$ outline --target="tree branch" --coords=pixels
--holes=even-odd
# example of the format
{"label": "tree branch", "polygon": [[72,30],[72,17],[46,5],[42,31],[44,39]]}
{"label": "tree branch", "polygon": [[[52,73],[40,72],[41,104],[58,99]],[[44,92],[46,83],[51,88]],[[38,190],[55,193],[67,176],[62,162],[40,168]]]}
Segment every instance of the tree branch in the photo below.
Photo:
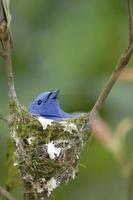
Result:
{"label": "tree branch", "polygon": [[130,176],[129,174],[128,187],[128,198],[126,199],[131,200],[133,199],[133,167],[132,165]]}
{"label": "tree branch", "polygon": [[[129,32],[129,39],[128,37],[129,42],[128,46],[124,51],[120,57],[110,77],[108,81],[105,85],[97,100],[92,109],[89,116],[89,125],[92,130],[93,130],[94,125],[96,121],[95,121],[97,117],[98,113],[102,107],[110,92],[114,85],[118,79],[122,71],[127,65],[128,64],[131,57],[133,53],[133,13],[132,4],[132,0],[127,0],[128,14]],[[129,183],[128,192],[128,200],[132,200],[133,196],[133,170],[132,173],[129,173],[128,179]],[[108,139],[106,134],[105,136],[104,134],[104,138]],[[129,168],[128,172],[130,172],[130,170]],[[124,163],[123,164],[124,166]]]}
{"label": "tree branch", "polygon": [[7,190],[6,190],[2,187],[0,185],[0,194],[8,200],[17,200],[13,197],[12,196]]}
{"label": "tree branch", "polygon": [[129,28],[129,44],[132,44],[133,42],[133,13],[131,0],[127,0],[128,14]]}
{"label": "tree branch", "polygon": [[113,86],[116,82],[121,72],[128,63],[131,56],[133,52],[133,43],[129,48],[125,50],[123,54],[121,56],[112,74],[110,78],[103,89],[96,102],[91,112],[95,112],[94,111],[98,112],[101,108],[103,105],[103,104],[108,96]]}
{"label": "tree branch", "polygon": [[15,98],[16,100],[16,93],[14,85],[14,80],[12,68],[12,63],[11,54],[10,47],[10,43],[9,38],[5,43],[5,49],[7,53],[4,60],[5,60],[6,65],[6,69],[8,84],[8,90],[9,100],[10,102],[14,101]]}
{"label": "tree branch", "polygon": [[[128,48],[124,51],[120,57],[120,58],[117,63],[113,72],[105,86],[99,96],[91,111],[90,115],[90,119],[95,117],[93,116],[100,110],[108,96],[112,88],[116,82],[122,71],[126,66],[128,63],[130,59],[132,54],[133,54],[133,20],[132,5],[131,0],[127,0],[128,9],[129,29],[129,43]],[[92,124],[92,119],[91,122]]]}
{"label": "tree branch", "polygon": [[[0,51],[0,55],[4,60],[6,65],[6,69],[8,85],[8,93],[10,106],[12,104],[17,97],[16,98],[16,93],[14,85],[14,79],[12,67],[11,50],[11,33],[8,20],[8,16],[6,16],[6,12],[7,6],[5,8],[3,2],[3,1],[0,0],[0,38],[2,49]],[[5,1],[4,1],[5,4],[7,2]]]}
{"label": "tree branch", "polygon": [[3,59],[5,57],[5,53],[1,50],[0,51],[0,55]]}

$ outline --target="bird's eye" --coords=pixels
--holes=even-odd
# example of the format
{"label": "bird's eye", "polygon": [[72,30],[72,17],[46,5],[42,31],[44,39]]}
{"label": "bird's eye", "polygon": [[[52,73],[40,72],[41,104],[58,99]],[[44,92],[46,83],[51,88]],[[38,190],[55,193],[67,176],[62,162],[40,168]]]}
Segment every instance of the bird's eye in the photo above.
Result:
{"label": "bird's eye", "polygon": [[38,100],[37,103],[39,105],[41,105],[42,101],[43,100]]}
{"label": "bird's eye", "polygon": [[52,92],[50,92],[47,97],[48,100],[49,98],[52,94]]}

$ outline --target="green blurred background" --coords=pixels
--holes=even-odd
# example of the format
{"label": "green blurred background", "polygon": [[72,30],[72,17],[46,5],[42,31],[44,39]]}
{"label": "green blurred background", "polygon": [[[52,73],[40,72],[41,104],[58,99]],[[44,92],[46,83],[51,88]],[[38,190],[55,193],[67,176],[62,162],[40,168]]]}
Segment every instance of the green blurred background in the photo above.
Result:
{"label": "green blurred background", "polygon": [[[126,4],[124,0],[92,0],[37,0],[25,0],[21,1],[15,0],[11,1],[12,21],[12,28],[14,41],[13,58],[14,69],[16,90],[20,101],[27,107],[31,100],[38,94],[44,91],[60,88],[60,101],[63,108],[66,112],[81,111],[89,111],[94,104],[102,88],[107,80],[115,65],[120,54],[127,44],[128,29]],[[66,186],[58,188],[53,195],[52,200],[72,200],[75,198],[78,200],[84,199],[85,200],[125,200],[127,196],[127,182],[121,175],[121,171],[111,154],[104,149],[100,143],[93,138],[86,148],[82,155],[81,164],[79,168],[79,174],[76,179]],[[128,116],[133,116],[133,83],[128,83],[118,82],[115,86],[104,106],[101,114],[112,127],[115,127],[120,120]],[[9,132],[5,124],[0,121],[0,184],[4,185],[7,174],[6,157],[7,148],[6,143],[9,136]],[[4,64],[0,59],[0,114],[6,115],[8,111],[8,102],[6,77]],[[18,200],[22,199],[22,192],[15,191]],[[131,149],[133,137],[130,133],[129,140]],[[132,61],[129,65],[132,66]]]}

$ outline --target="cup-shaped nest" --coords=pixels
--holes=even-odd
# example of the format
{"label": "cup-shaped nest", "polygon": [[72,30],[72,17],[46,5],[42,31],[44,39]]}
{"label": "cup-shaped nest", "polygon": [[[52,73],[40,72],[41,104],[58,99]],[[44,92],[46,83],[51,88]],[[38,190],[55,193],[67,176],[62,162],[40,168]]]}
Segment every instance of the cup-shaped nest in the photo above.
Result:
{"label": "cup-shaped nest", "polygon": [[12,132],[11,134],[16,146],[16,154],[15,163],[18,167],[20,171],[21,177],[25,186],[40,196],[40,199],[43,199],[44,193],[49,197],[53,190],[63,182],[67,182],[71,179],[74,179],[77,173],[78,161],[81,153],[91,134],[88,127],[88,114],[81,114],[79,118],[65,120],[61,121],[55,121],[47,119],[40,117],[34,117],[29,113],[22,108],[13,119],[13,123],[11,127]]}

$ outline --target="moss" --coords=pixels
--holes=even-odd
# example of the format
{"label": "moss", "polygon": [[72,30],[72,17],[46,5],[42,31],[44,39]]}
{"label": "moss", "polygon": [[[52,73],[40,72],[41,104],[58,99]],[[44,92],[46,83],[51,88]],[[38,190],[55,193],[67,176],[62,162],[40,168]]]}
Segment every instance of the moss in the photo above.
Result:
{"label": "moss", "polygon": [[8,142],[8,146],[7,161],[8,170],[8,174],[6,182],[6,186],[8,191],[11,191],[18,187],[20,187],[18,186],[22,184],[21,183],[20,173],[18,169],[14,164],[15,160],[15,156],[16,148],[14,143],[12,142],[14,141],[9,140]]}
{"label": "moss", "polygon": [[[14,116],[12,116],[11,130],[11,134],[14,141],[16,145],[16,161],[18,165],[24,185],[30,185],[37,193],[38,189],[38,185],[44,192],[48,192],[47,184],[49,180],[54,177],[57,183],[68,182],[68,180],[73,179],[73,175],[77,170],[77,166],[79,157],[82,150],[90,137],[90,133],[87,125],[88,121],[88,115],[84,114],[79,117],[80,118],[74,119],[70,119],[63,122],[57,122],[53,121],[51,125],[48,125],[43,131],[43,128],[39,121],[24,109],[24,108],[20,106],[15,110],[17,111]],[[48,150],[48,144],[52,142],[55,148],[60,148],[60,154],[57,156],[56,154],[54,159],[51,159]]]}

